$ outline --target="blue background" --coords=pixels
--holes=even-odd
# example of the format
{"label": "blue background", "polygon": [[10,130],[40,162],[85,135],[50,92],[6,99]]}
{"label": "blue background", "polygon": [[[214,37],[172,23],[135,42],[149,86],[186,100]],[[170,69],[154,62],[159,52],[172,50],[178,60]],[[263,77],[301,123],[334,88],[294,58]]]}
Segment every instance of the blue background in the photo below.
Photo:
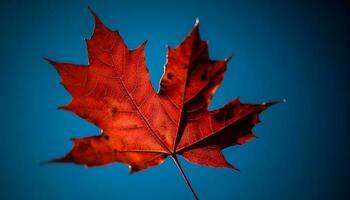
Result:
{"label": "blue background", "polygon": [[262,115],[262,123],[253,129],[259,138],[243,146],[232,147],[224,151],[229,161],[240,168],[241,172],[197,166],[180,160],[196,191],[201,199],[231,199],[240,200],[263,199],[275,200],[288,199],[346,199],[346,192],[349,188],[349,133],[348,129],[349,93],[349,22],[350,4],[342,1],[319,2],[287,1],[171,1],[147,2],[137,1],[42,1],[2,1],[0,8],[1,27],[0,46],[1,71],[0,78],[1,109],[0,154],[0,199],[188,199],[192,196],[174,164],[168,159],[163,165],[132,175],[128,175],[128,168],[120,164],[88,169],[75,165],[55,165],[39,166],[41,161],[63,155],[71,148],[70,138],[92,135],[100,132],[97,128],[72,114],[54,108],[69,102],[70,96],[59,83],[59,78],[55,70],[41,58],[48,57],[58,61],[87,64],[86,46],[83,39],[90,37],[93,30],[93,19],[86,7],[91,6],[108,27],[119,30],[130,48],[135,48],[145,40],[149,40],[146,50],[147,61],[153,84],[157,89],[166,57],[165,45],[175,46],[181,42],[191,29],[197,16],[200,20],[202,38],[208,39],[211,57],[219,60],[234,53],[222,85],[215,96],[211,108],[219,107],[237,96],[247,102],[258,102],[287,98],[287,103],[273,107]]}

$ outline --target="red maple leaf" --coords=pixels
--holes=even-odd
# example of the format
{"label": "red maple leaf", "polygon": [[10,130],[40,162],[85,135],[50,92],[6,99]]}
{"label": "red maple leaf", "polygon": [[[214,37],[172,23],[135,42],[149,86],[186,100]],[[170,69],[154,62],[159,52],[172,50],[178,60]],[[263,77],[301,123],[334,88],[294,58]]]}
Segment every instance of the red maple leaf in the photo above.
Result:
{"label": "red maple leaf", "polygon": [[146,43],[133,50],[129,50],[118,32],[113,32],[104,25],[93,11],[95,21],[95,28],[92,37],[87,42],[89,65],[82,65],[56,62],[48,60],[57,70],[62,79],[62,84],[72,96],[72,102],[59,108],[70,111],[92,123],[101,129],[101,134],[94,136],[73,139],[74,146],[68,154],[61,158],[51,160],[48,162],[69,162],[89,166],[99,166],[119,162],[129,165],[131,173],[149,168],[160,164],[169,156],[173,159],[186,181],[196,199],[198,199],[192,188],[177,159],[177,155],[181,155],[190,162],[205,166],[237,169],[227,162],[221,150],[227,147],[247,142],[255,137],[252,133],[252,129],[259,121],[258,117],[261,112],[276,102],[257,104],[243,104],[237,98],[219,109],[211,111],[207,110],[213,95],[222,82],[228,59],[222,60],[210,60],[208,53],[208,44],[200,39],[198,22],[192,31],[177,48],[168,48],[167,62],[158,93],[152,87],[145,61],[144,50]]}

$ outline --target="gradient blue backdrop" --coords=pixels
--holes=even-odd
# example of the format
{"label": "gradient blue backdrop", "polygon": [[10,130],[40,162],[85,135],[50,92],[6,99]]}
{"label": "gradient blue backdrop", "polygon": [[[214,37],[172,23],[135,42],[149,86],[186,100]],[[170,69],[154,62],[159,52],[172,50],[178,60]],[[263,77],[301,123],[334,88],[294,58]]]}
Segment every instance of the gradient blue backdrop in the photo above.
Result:
{"label": "gradient blue backdrop", "polygon": [[172,161],[168,159],[163,165],[129,176],[127,167],[120,164],[89,169],[74,165],[57,165],[39,166],[40,161],[63,155],[71,148],[70,138],[92,135],[100,132],[97,128],[72,114],[54,109],[68,102],[70,97],[59,83],[59,78],[55,71],[42,57],[48,57],[58,61],[78,63],[88,63],[84,38],[90,37],[93,29],[93,19],[86,7],[91,6],[108,27],[119,30],[130,48],[135,48],[145,40],[149,40],[146,50],[147,61],[153,84],[157,89],[166,56],[165,45],[177,46],[191,29],[197,16],[200,20],[202,38],[210,40],[210,53],[212,58],[222,59],[234,52],[234,58],[230,63],[223,84],[215,95],[211,108],[216,108],[239,95],[243,101],[256,102],[286,98],[288,103],[273,107],[262,115],[263,123],[253,129],[259,138],[243,146],[234,147],[223,151],[229,160],[239,168],[241,172],[197,166],[180,160],[201,199],[227,199],[242,200],[265,199],[273,200],[294,199],[348,199],[346,193],[349,188],[349,130],[348,126],[349,80],[349,3],[339,1],[304,3],[300,1],[190,1],[155,2],[129,1],[1,1],[0,12],[1,23],[0,50],[1,67],[0,82],[1,107],[0,158],[0,199],[70,200],[85,199],[193,199],[189,191]]}

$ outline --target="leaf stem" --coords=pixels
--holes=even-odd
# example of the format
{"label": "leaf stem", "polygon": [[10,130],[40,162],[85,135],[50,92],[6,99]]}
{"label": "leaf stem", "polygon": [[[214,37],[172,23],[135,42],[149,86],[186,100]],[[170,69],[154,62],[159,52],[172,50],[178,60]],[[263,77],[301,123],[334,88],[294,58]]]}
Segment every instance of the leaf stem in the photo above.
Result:
{"label": "leaf stem", "polygon": [[193,195],[195,200],[199,200],[199,199],[187,177],[182,168],[178,160],[176,155],[171,155],[172,158],[180,172],[181,172],[182,176],[184,179],[187,185],[191,191]]}

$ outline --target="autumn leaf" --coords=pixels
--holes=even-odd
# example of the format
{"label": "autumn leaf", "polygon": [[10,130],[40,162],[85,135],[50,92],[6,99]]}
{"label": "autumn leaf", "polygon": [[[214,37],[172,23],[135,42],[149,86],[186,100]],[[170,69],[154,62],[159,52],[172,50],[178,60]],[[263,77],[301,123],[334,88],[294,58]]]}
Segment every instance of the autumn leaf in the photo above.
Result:
{"label": "autumn leaf", "polygon": [[215,92],[222,82],[229,59],[221,60],[210,60],[208,53],[208,43],[200,39],[198,20],[191,32],[179,46],[175,48],[168,47],[167,61],[160,85],[159,92],[155,92],[150,81],[149,73],[145,61],[145,50],[146,42],[133,50],[129,50],[118,32],[112,31],[103,24],[92,10],[95,21],[95,28],[91,39],[86,40],[89,64],[83,65],[57,62],[48,60],[57,70],[62,79],[61,83],[72,96],[71,102],[59,109],[67,110],[94,124],[101,129],[101,134],[93,136],[73,139],[74,146],[68,154],[61,158],[50,160],[49,163],[74,163],[84,165],[89,167],[105,165],[118,162],[128,165],[131,173],[143,170],[161,164],[170,155],[181,172],[196,199],[198,198],[190,184],[177,158],[179,154],[192,163],[213,167],[237,169],[227,161],[222,153],[222,149],[235,145],[241,145],[256,137],[252,133],[252,129],[259,121],[259,114],[275,102],[256,104],[243,104],[238,98],[216,110],[209,111],[208,107]]}

